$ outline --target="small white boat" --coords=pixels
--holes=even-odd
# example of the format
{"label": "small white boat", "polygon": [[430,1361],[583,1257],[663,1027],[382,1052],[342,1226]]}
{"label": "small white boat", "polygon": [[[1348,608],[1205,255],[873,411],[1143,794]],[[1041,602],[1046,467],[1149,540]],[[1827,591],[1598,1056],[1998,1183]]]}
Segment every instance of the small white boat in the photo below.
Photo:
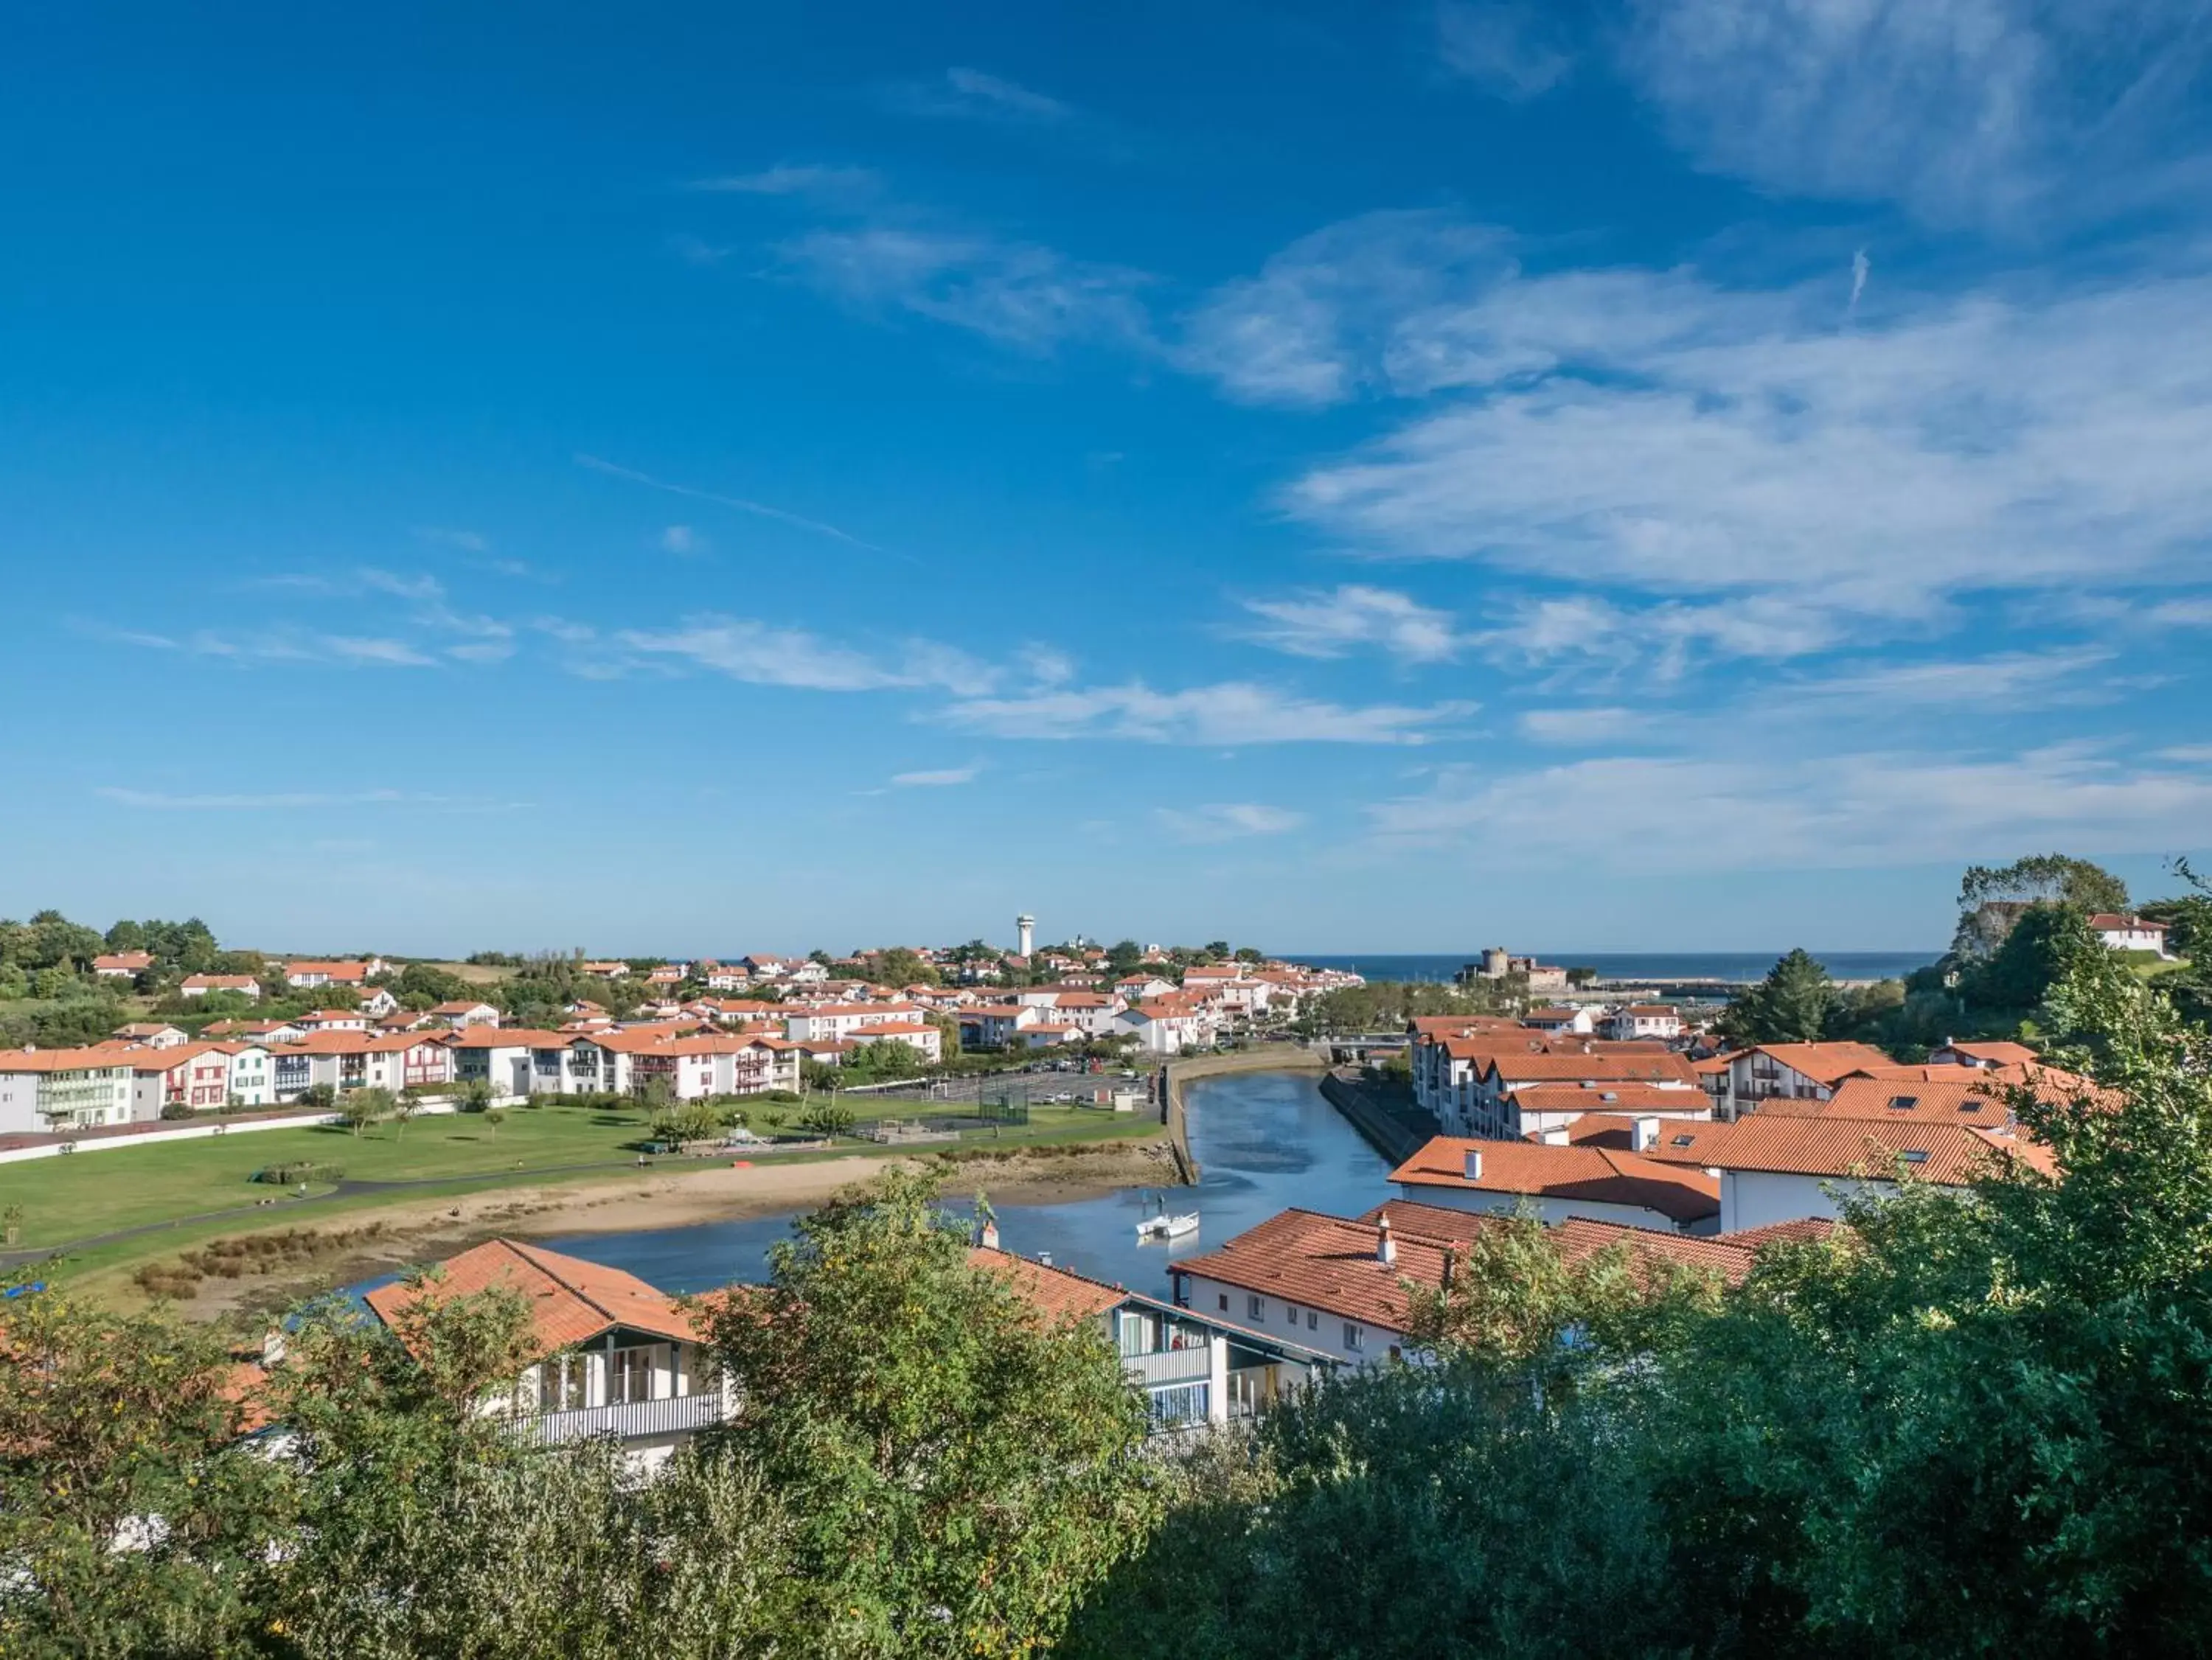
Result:
{"label": "small white boat", "polygon": [[1200,1224],[1200,1215],[1195,1211],[1174,1215],[1166,1213],[1163,1199],[1161,1210],[1157,1214],[1142,1219],[1136,1225],[1136,1233],[1139,1242],[1150,1239],[1170,1239],[1181,1237],[1196,1231]]}

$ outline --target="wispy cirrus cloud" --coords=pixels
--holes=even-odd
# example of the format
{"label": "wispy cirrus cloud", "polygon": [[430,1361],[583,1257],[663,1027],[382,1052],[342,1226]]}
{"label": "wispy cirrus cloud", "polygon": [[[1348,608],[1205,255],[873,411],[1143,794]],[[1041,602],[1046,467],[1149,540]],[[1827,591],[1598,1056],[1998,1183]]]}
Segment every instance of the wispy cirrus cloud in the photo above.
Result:
{"label": "wispy cirrus cloud", "polygon": [[1362,648],[1376,648],[1407,663],[1426,663],[1451,660],[1464,645],[1451,614],[1420,604],[1403,592],[1362,585],[1343,585],[1330,591],[1310,591],[1283,599],[1244,599],[1243,609],[1260,621],[1237,631],[1241,638],[1294,656],[1337,659]]}
{"label": "wispy cirrus cloud", "polygon": [[2075,592],[2185,578],[2212,527],[2212,341],[2192,322],[2212,307],[2212,272],[2054,290],[2026,282],[1933,300],[1896,294],[1841,329],[1845,276],[1778,291],[1730,289],[1687,271],[1601,270],[1526,276],[1504,257],[1410,262],[1409,247],[1476,248],[1425,215],[1356,221],[1302,244],[1295,257],[1217,302],[1281,345],[1263,379],[1224,369],[1232,396],[1276,388],[1285,402],[1330,402],[1363,391],[1428,400],[1380,440],[1310,470],[1283,492],[1289,512],[1359,553],[1474,562],[1532,580],[1515,646],[1540,654],[1554,622],[1581,640],[1623,629],[1683,661],[1698,651],[1779,659],[1839,641],[1932,633],[1966,594]]}
{"label": "wispy cirrus cloud", "polygon": [[1474,81],[1498,97],[1517,102],[1539,97],[1564,82],[1573,68],[1574,58],[1547,9],[1517,0],[1443,0],[1437,13],[1438,50],[1443,63],[1454,72]]}
{"label": "wispy cirrus cloud", "polygon": [[459,528],[432,526],[416,526],[412,532],[417,538],[428,542],[475,554],[487,553],[491,546],[490,537],[479,531]]}
{"label": "wispy cirrus cloud", "polygon": [[904,83],[888,91],[885,101],[898,112],[928,117],[1030,125],[1066,124],[1077,117],[1077,110],[1066,101],[1001,76],[971,68],[957,66],[947,70],[939,80]]}
{"label": "wispy cirrus cloud", "polygon": [[1501,863],[1626,870],[1836,868],[2013,857],[2022,845],[2070,845],[2114,854],[2163,852],[2195,843],[2212,808],[2212,768],[2179,760],[2151,765],[2080,743],[2006,754],[1884,751],[1734,757],[1618,754],[1521,771],[1447,767],[1424,792],[1380,802],[1369,809],[1370,828],[1382,847],[1462,846]]}
{"label": "wispy cirrus cloud", "polygon": [[116,786],[100,786],[92,793],[124,807],[152,810],[198,811],[291,811],[377,806],[422,806],[464,810],[503,810],[529,806],[527,803],[502,803],[390,788],[360,791],[212,793],[179,793]]}
{"label": "wispy cirrus cloud", "polygon": [[1100,737],[1139,742],[1229,746],[1293,742],[1419,745],[1475,710],[1474,703],[1454,701],[1423,706],[1345,706],[1252,682],[1231,682],[1164,693],[1134,681],[1117,686],[1054,688],[1010,696],[961,698],[937,717],[955,727],[1002,737],[1049,740]]}
{"label": "wispy cirrus cloud", "polygon": [[686,186],[690,191],[711,193],[732,193],[766,197],[848,199],[872,194],[882,186],[881,176],[872,169],[852,166],[782,162],[756,172],[696,179]]}
{"label": "wispy cirrus cloud", "polygon": [[895,775],[889,780],[892,788],[935,788],[959,786],[972,783],[980,776],[984,767],[979,761],[958,767],[904,772]]}
{"label": "wispy cirrus cloud", "polygon": [[1633,84],[1658,109],[1668,133],[1701,167],[1794,193],[1858,199],[1894,199],[1932,223],[1976,225],[2039,215],[2094,215],[2138,205],[2202,149],[2207,127],[2197,81],[2212,38],[2197,0],[2142,0],[2120,7],[2056,0],[1631,0],[1618,61]]}
{"label": "wispy cirrus cloud", "polygon": [[749,619],[706,615],[687,619],[672,630],[623,630],[615,639],[629,653],[680,661],[751,683],[825,691],[850,692],[904,688],[939,688],[963,697],[984,694],[999,683],[1000,671],[956,648],[926,639],[908,640],[886,655],[873,656],[797,627],[780,627]]}
{"label": "wispy cirrus cloud", "polygon": [[1252,837],[1278,835],[1292,832],[1306,823],[1305,814],[1261,803],[1210,803],[1189,808],[1155,809],[1153,819],[1178,840],[1193,844],[1210,844]]}
{"label": "wispy cirrus cloud", "polygon": [[817,228],[781,244],[778,251],[786,269],[814,287],[863,312],[902,311],[975,333],[1004,347],[1038,355],[1079,340],[1141,346],[1150,339],[1150,320],[1141,296],[1152,279],[1129,268],[1082,261],[1043,245],[974,233],[880,223],[852,227]]}

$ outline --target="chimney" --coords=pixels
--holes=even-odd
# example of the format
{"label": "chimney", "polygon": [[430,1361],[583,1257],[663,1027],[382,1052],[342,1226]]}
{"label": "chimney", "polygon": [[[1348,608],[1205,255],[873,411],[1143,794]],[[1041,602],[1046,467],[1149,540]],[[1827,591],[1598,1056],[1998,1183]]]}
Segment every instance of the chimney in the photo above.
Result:
{"label": "chimney", "polygon": [[1000,1236],[994,1216],[986,1211],[978,1215],[974,1233],[974,1245],[983,1249],[995,1251],[1000,1248]]}
{"label": "chimney", "polygon": [[1052,1253],[1048,1251],[1040,1251],[1036,1255],[1036,1259],[1041,1265],[1048,1268],[1052,1266]]}
{"label": "chimney", "polygon": [[1659,1136],[1660,1121],[1656,1116],[1639,1116],[1634,1118],[1632,1135],[1632,1149],[1638,1153],[1644,1153],[1656,1145]]}
{"label": "chimney", "polygon": [[1379,1221],[1377,1229],[1376,1259],[1385,1264],[1394,1264],[1396,1259],[1396,1247],[1386,1209]]}
{"label": "chimney", "polygon": [[1482,1154],[1480,1148],[1470,1148],[1466,1152],[1464,1159],[1464,1178],[1469,1181],[1479,1181],[1482,1175]]}
{"label": "chimney", "polygon": [[1548,1146],[1569,1146],[1571,1142],[1571,1133],[1565,1126],[1554,1126],[1540,1131],[1540,1143]]}

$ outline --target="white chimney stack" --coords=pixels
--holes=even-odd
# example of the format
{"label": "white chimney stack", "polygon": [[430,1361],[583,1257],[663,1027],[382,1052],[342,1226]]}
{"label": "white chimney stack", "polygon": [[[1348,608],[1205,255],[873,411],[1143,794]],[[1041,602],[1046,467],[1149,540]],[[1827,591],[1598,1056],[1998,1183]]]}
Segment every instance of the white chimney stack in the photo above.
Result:
{"label": "white chimney stack", "polygon": [[1656,1145],[1659,1137],[1660,1120],[1656,1116],[1638,1116],[1633,1121],[1632,1137],[1632,1150],[1640,1154],[1645,1152]]}
{"label": "white chimney stack", "polygon": [[1387,1210],[1378,1221],[1376,1251],[1377,1260],[1385,1264],[1394,1264],[1396,1259],[1396,1248]]}
{"label": "white chimney stack", "polygon": [[1482,1176],[1482,1154],[1480,1148],[1471,1148],[1465,1153],[1464,1166],[1465,1178],[1469,1181],[1480,1181]]}
{"label": "white chimney stack", "polygon": [[973,1242],[981,1248],[994,1251],[1000,1249],[1000,1236],[994,1216],[985,1214],[978,1217]]}

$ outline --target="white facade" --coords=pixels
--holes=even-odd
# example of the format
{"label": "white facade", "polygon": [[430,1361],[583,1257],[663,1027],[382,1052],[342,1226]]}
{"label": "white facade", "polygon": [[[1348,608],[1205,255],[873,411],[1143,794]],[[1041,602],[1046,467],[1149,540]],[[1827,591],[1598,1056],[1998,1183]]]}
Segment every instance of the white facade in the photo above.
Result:
{"label": "white facade", "polygon": [[1405,1348],[1405,1333],[1389,1326],[1351,1318],[1333,1311],[1302,1304],[1185,1271],[1173,1270],[1180,1304],[1199,1315],[1230,1321],[1259,1333],[1320,1352],[1345,1366],[1370,1366],[1388,1360]]}
{"label": "white facade", "polygon": [[1510,1215],[1524,1208],[1549,1227],[1577,1217],[1673,1233],[1713,1232],[1714,1223],[1683,1226],[1661,1212],[1644,1207],[1580,1199],[1403,1182],[1397,1184],[1401,1198],[1411,1203],[1479,1214]]}

